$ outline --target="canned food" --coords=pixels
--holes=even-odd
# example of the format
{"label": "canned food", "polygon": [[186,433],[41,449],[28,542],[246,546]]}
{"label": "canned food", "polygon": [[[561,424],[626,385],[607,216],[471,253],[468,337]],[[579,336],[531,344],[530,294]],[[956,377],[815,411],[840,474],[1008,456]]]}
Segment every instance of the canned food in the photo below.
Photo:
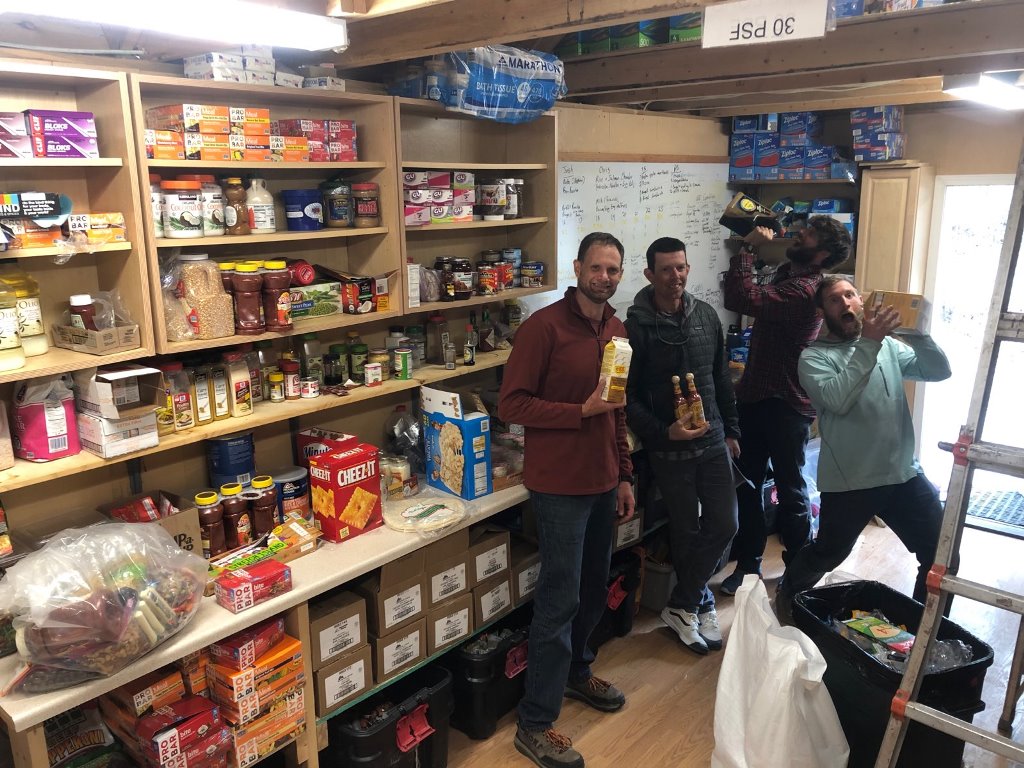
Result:
{"label": "canned food", "polygon": [[492,295],[498,292],[498,270],[495,264],[484,264],[482,263],[478,265],[478,293],[482,295]]}
{"label": "canned food", "polygon": [[513,287],[513,274],[512,263],[505,261],[501,261],[494,265],[497,270],[497,282],[499,291],[508,290]]}
{"label": "canned food", "polygon": [[304,377],[300,379],[300,398],[315,398],[320,395],[319,388],[319,379],[316,377]]}
{"label": "canned food", "polygon": [[521,270],[521,279],[522,287],[526,288],[543,287],[544,283],[544,263],[537,261],[528,261],[522,263]]}
{"label": "canned food", "polygon": [[369,387],[374,386],[380,386],[382,382],[382,367],[380,363],[366,363],[364,367],[364,377],[365,385]]}
{"label": "canned food", "polygon": [[411,379],[413,364],[413,350],[408,347],[400,347],[395,350],[395,378],[399,380],[407,380]]}

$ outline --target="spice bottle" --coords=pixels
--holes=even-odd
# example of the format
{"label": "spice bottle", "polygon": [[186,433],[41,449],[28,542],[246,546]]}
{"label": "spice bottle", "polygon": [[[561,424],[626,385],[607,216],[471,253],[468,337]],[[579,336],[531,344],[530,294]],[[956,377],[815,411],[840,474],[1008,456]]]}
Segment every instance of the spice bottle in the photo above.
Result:
{"label": "spice bottle", "polygon": [[277,523],[277,490],[272,477],[268,475],[260,475],[252,478],[251,488],[259,493],[258,499],[254,500],[251,510],[254,538],[270,532]]}
{"label": "spice bottle", "polygon": [[293,326],[291,316],[291,294],[289,289],[291,284],[291,274],[285,262],[280,260],[270,260],[265,262],[262,278],[262,292],[263,313],[266,329],[273,331],[291,330]]}
{"label": "spice bottle", "polygon": [[244,417],[252,414],[253,407],[251,395],[251,381],[248,366],[240,352],[226,352],[223,356],[225,364],[229,388],[228,399],[230,412],[232,417]]}
{"label": "spice bottle", "polygon": [[235,328],[236,334],[253,335],[264,333],[265,329],[262,294],[263,277],[255,265],[246,263],[238,263],[232,275],[234,306]]}
{"label": "spice bottle", "polygon": [[322,348],[320,342],[315,333],[303,333],[300,351],[300,359],[302,363],[302,376],[316,378],[318,383],[322,385],[324,377]]}
{"label": "spice bottle", "polygon": [[204,491],[195,495],[194,499],[197,507],[202,539],[203,556],[208,559],[222,553],[227,550],[224,523],[224,509],[216,492],[212,491]]}
{"label": "spice bottle", "polygon": [[241,496],[242,486],[237,483],[221,485],[220,491],[223,510],[223,523],[226,545],[229,550],[248,544],[252,541],[252,526],[249,505],[246,499]]}
{"label": "spice bottle", "polygon": [[358,382],[364,380],[364,371],[367,360],[369,350],[367,345],[362,343],[349,344],[350,356],[349,375],[354,381]]}
{"label": "spice bottle", "polygon": [[250,235],[250,229],[246,202],[247,194],[240,177],[228,177],[225,182],[224,195],[226,200],[225,211],[225,219],[227,235]]}
{"label": "spice bottle", "polygon": [[191,383],[180,362],[172,361],[161,365],[160,368],[163,374],[173,416],[174,424],[174,431],[179,432],[188,430],[195,426],[196,422],[194,407],[191,394]]}
{"label": "spice bottle", "polygon": [[210,370],[209,366],[199,364],[189,368],[189,375],[192,386],[192,395],[196,416],[196,424],[201,425],[210,423],[214,420],[213,409],[213,401],[211,389]]}
{"label": "spice bottle", "polygon": [[466,324],[466,338],[464,348],[464,356],[463,361],[465,366],[471,366],[475,365],[476,359],[476,351],[478,339],[478,335],[473,323]]}
{"label": "spice bottle", "polygon": [[213,411],[215,420],[227,419],[231,416],[229,395],[230,391],[227,372],[223,363],[217,362],[210,367],[211,394],[213,401]]}
{"label": "spice bottle", "polygon": [[275,370],[269,374],[267,378],[269,383],[269,401],[273,403],[285,402],[285,394],[284,375],[280,370]]}
{"label": "spice bottle", "polygon": [[248,367],[250,379],[250,391],[253,404],[263,401],[264,397],[264,378],[260,362],[259,354],[256,352],[252,343],[243,343],[238,346],[238,350],[242,355],[243,359]]}
{"label": "spice bottle", "polygon": [[266,180],[254,178],[250,182],[250,187],[246,199],[248,222],[251,233],[256,234],[272,234],[276,232],[276,214],[273,196],[266,186]]}
{"label": "spice bottle", "polygon": [[95,309],[92,298],[90,294],[78,294],[71,295],[69,300],[70,310],[71,325],[80,329],[87,330],[97,331],[98,329],[95,323]]}
{"label": "spice bottle", "polygon": [[273,348],[272,342],[268,340],[264,340],[255,342],[255,353],[257,356],[263,384],[263,400],[270,400],[270,394],[269,377],[271,373],[279,370],[277,364],[277,355]]}
{"label": "spice bottle", "polygon": [[301,397],[300,376],[300,366],[298,361],[289,359],[281,359],[279,362],[279,367],[284,379],[284,391],[286,400],[296,400]]}

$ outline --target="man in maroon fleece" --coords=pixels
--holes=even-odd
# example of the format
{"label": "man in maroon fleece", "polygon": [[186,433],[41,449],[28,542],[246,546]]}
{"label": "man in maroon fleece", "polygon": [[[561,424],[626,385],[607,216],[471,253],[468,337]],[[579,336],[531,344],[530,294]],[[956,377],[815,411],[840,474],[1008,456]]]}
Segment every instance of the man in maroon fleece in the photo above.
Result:
{"label": "man in maroon fleece", "polygon": [[632,468],[626,441],[624,403],[607,403],[601,397],[600,367],[604,347],[613,336],[626,337],[625,327],[608,304],[622,276],[624,246],[611,234],[595,232],[582,239],[574,266],[578,286],[568,289],[563,299],[536,312],[518,329],[501,388],[499,414],[504,421],[526,426],[525,479],[537,520],[541,567],[534,598],[534,616],[530,631],[526,691],[518,709],[517,750],[545,768],[582,768],[585,762],[567,738],[553,729],[564,696],[581,700],[602,712],[621,710],[626,698],[615,686],[590,674],[594,654],[588,650],[587,639],[604,612],[615,518],[627,519],[633,515]]}

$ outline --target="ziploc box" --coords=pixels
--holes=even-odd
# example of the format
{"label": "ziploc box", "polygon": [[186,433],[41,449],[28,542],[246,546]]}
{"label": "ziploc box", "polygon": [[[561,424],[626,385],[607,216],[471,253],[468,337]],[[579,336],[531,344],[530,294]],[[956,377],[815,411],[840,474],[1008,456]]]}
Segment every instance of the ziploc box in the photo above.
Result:
{"label": "ziploc box", "polygon": [[751,115],[747,116],[734,116],[732,122],[732,134],[743,133],[751,133],[760,130],[760,121],[758,115]]}
{"label": "ziploc box", "polygon": [[796,147],[780,147],[779,152],[778,178],[789,180],[803,180],[804,166],[805,148],[801,146]]}
{"label": "ziploc box", "polygon": [[814,180],[827,179],[831,177],[831,165],[836,149],[830,145],[822,146],[809,146],[805,148],[804,175],[804,180]]}
{"label": "ziploc box", "polygon": [[147,127],[159,129],[180,131],[188,133],[226,134],[230,132],[230,120],[228,107],[222,105],[175,104],[151,108],[146,111],[146,121]]}
{"label": "ziploc box", "polygon": [[730,166],[738,168],[751,167],[754,165],[754,157],[755,133],[744,133],[730,135]]}
{"label": "ziploc box", "polygon": [[779,133],[768,131],[758,131],[754,134],[754,142],[753,161],[755,166],[762,168],[773,167],[778,165],[779,161]]}
{"label": "ziploc box", "polygon": [[853,209],[852,201],[846,198],[815,198],[812,204],[811,213],[816,214],[850,213]]}
{"label": "ziploc box", "polygon": [[487,414],[479,412],[464,412],[459,394],[421,386],[421,410],[423,414],[427,480],[430,485],[470,500],[492,493],[490,435],[490,423]]}
{"label": "ziploc box", "polygon": [[791,112],[779,114],[779,140],[780,146],[806,146],[812,144],[820,137],[822,128],[819,115],[815,112]]}
{"label": "ziploc box", "polygon": [[316,522],[328,541],[341,542],[383,525],[377,448],[368,444],[360,444],[343,452],[323,454],[310,458],[310,480],[313,510]]}
{"label": "ziploc box", "polygon": [[755,167],[752,165],[741,167],[730,165],[729,170],[729,181],[742,181],[755,180]]}
{"label": "ziploc box", "polygon": [[855,109],[850,112],[851,127],[870,127],[877,131],[901,131],[903,127],[903,121],[904,111],[902,106],[893,106],[889,105]]}

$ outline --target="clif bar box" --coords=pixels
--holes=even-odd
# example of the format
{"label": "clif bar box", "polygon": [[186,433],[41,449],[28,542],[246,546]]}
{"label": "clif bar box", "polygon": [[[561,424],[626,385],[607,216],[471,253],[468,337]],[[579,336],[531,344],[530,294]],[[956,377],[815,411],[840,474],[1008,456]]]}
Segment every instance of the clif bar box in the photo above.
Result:
{"label": "clif bar box", "polygon": [[25,114],[29,131],[33,136],[91,138],[97,138],[96,126],[93,113],[89,112],[41,110],[27,110]]}
{"label": "clif bar box", "polygon": [[18,112],[0,112],[0,137],[19,136],[29,136],[24,113]]}
{"label": "clif bar box", "polygon": [[33,134],[32,139],[33,156],[37,157],[82,159],[83,158],[99,158],[99,150],[96,138],[64,136],[45,136]]}

